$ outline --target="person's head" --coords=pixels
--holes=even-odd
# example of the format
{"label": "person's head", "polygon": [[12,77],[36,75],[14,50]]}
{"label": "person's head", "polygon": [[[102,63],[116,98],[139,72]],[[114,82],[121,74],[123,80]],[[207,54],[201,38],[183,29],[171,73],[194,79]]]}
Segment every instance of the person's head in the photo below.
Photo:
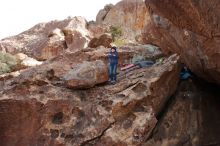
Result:
{"label": "person's head", "polygon": [[116,47],[114,46],[112,47],[111,48],[111,52],[116,52]]}

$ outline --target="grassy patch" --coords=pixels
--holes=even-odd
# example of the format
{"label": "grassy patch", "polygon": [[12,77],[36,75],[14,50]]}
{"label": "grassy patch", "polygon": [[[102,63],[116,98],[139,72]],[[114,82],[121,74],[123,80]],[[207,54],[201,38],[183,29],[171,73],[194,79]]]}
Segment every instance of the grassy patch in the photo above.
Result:
{"label": "grassy patch", "polygon": [[124,45],[128,42],[126,40],[122,39],[117,39],[112,43],[115,45],[119,47]]}

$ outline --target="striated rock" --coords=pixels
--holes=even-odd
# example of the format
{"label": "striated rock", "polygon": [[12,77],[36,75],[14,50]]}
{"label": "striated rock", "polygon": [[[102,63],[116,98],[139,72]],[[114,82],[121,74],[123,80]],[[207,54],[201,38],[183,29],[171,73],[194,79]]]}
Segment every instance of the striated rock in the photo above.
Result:
{"label": "striated rock", "polygon": [[99,84],[108,81],[108,68],[102,61],[98,60],[94,62],[83,62],[83,63],[76,66],[67,73],[64,75],[64,79],[67,86],[68,87],[73,89],[82,88],[90,88],[97,84]]}
{"label": "striated rock", "polygon": [[218,26],[219,22],[219,16],[220,12],[218,6],[220,2],[218,0],[210,1],[206,0],[200,1],[193,0],[175,1],[170,0],[166,1],[160,0],[146,0],[146,5],[150,7],[152,11],[152,24],[146,25],[146,29],[144,35],[144,43],[151,43],[159,46],[168,54],[172,53],[176,53],[180,54],[182,60],[194,73],[203,78],[209,81],[213,82],[220,83],[219,68],[219,49],[220,43],[218,35],[220,31]]}
{"label": "striated rock", "polygon": [[[111,8],[109,12],[107,13],[105,17],[101,17],[102,20],[103,18],[102,24],[104,24],[112,26],[121,27],[123,33],[123,37],[128,40],[132,40],[135,41],[135,37],[141,34],[141,33],[144,28],[150,21],[150,16],[145,5],[143,0],[125,0],[121,1]],[[97,17],[99,18],[99,13]],[[98,18],[98,22],[100,21]]]}
{"label": "striated rock", "polygon": [[[144,68],[131,71],[125,76],[119,73],[119,82],[115,85],[105,85],[105,84],[84,90],[73,90],[66,87],[62,80],[65,75],[72,75],[70,71],[79,64],[97,64],[102,63],[99,61],[93,62],[90,53],[80,51],[73,53],[60,55],[52,59],[37,67],[31,68],[23,72],[17,77],[9,79],[4,82],[0,81],[0,119],[0,137],[2,145],[18,146],[31,145],[58,146],[70,145],[75,146],[101,145],[109,146],[113,145],[120,146],[136,146],[143,143],[150,135],[157,122],[155,115],[157,115],[169,98],[175,92],[179,78],[179,73],[178,56],[174,55],[164,60],[163,64],[155,65],[150,68]],[[90,61],[86,63],[83,61]]]}
{"label": "striated rock", "polygon": [[218,145],[220,141],[219,138],[219,125],[220,119],[218,115],[220,110],[219,105],[219,100],[218,95],[219,97],[218,86],[217,88],[212,85],[206,83],[202,83],[197,81],[186,81],[181,83],[174,98],[167,108],[165,113],[161,118],[160,123],[155,129],[153,133],[152,138],[145,144],[142,146],[173,146],[184,145],[189,146],[212,145]]}
{"label": "striated rock", "polygon": [[96,48],[100,46],[105,46],[103,47],[110,48],[111,46],[111,44],[113,40],[111,34],[104,33],[106,34],[102,34],[99,38],[95,38],[91,39],[91,40],[88,45],[88,46],[92,48]]}
{"label": "striated rock", "polygon": [[86,28],[87,24],[86,20],[84,18],[80,17],[72,17],[74,18],[69,18],[62,21],[52,21],[47,23],[43,23],[39,24],[24,32],[18,35],[12,37],[6,38],[0,41],[0,50],[13,54],[19,53],[23,53],[26,54],[31,57],[35,58],[39,60],[46,60],[54,57],[58,55],[63,53],[67,48],[68,46],[70,51],[74,51],[77,49],[82,49],[88,46],[89,38],[90,34]]}

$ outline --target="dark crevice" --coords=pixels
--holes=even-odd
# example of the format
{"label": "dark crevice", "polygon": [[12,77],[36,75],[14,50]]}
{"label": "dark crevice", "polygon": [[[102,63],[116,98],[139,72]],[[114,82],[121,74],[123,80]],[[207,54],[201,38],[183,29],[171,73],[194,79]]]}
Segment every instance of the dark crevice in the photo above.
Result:
{"label": "dark crevice", "polygon": [[[156,117],[158,122],[150,136],[147,140],[155,140],[157,141],[162,138],[176,138],[176,140],[180,140],[180,145],[188,145],[185,143],[193,143],[193,136],[196,136],[191,133],[187,134],[187,131],[185,131],[185,136],[189,135],[188,139],[173,136],[172,133],[167,133],[163,133],[163,128],[165,128],[166,122],[171,114],[172,114],[171,110],[175,110],[173,108],[178,106],[183,100],[183,105],[187,103],[191,104],[191,110],[187,110],[184,112],[194,112],[194,113],[198,112],[200,120],[198,120],[199,126],[196,133],[195,133],[198,137],[199,145],[204,146],[216,146],[220,145],[219,134],[219,128],[220,120],[219,116],[217,116],[220,110],[220,85],[208,82],[194,75],[193,74],[193,78],[183,81],[181,80],[178,85],[178,87],[174,94],[169,99],[163,109]],[[172,125],[173,129],[177,125]],[[172,122],[168,124],[176,124]],[[189,117],[192,114],[188,113]],[[172,128],[169,127],[171,131],[172,132]],[[171,134],[169,135],[163,135],[165,134]],[[190,131],[194,129],[189,129]],[[178,119],[179,117],[175,117]]]}
{"label": "dark crevice", "polygon": [[62,124],[63,123],[63,119],[64,115],[63,112],[59,112],[57,113],[53,116],[52,123],[57,124]]}
{"label": "dark crevice", "polygon": [[152,132],[148,138],[147,141],[153,138],[154,135],[157,130],[156,130],[163,120],[164,117],[173,103],[174,103],[177,93],[178,95],[179,89],[180,88],[178,88],[181,82],[180,80],[177,86],[177,89],[174,93],[167,101],[164,105],[164,106],[160,112],[156,115],[156,117],[158,121],[156,125],[152,131]]}
{"label": "dark crevice", "polygon": [[100,139],[101,139],[101,138],[105,133],[106,131],[112,127],[113,124],[114,126],[115,122],[112,123],[111,122],[107,128],[103,130],[101,134],[91,139],[87,140],[80,144],[80,146],[85,146],[90,143],[92,143],[92,142],[97,140]]}
{"label": "dark crevice", "polygon": [[[179,80],[176,91],[172,94],[174,95],[171,95],[167,101],[164,105],[164,106],[160,112],[156,115],[156,117],[158,121],[156,125],[152,131],[152,132],[148,138],[147,141],[153,138],[154,135],[157,131],[157,129],[163,120],[165,116],[168,112],[170,110],[169,106],[170,108],[175,102],[177,96],[181,89],[180,89],[181,87],[180,86],[182,82],[194,82],[195,79],[198,82],[197,80],[200,80],[196,75],[189,70],[189,72],[191,75],[191,77],[189,79],[185,80]],[[182,64],[180,65],[183,67],[186,65]]]}

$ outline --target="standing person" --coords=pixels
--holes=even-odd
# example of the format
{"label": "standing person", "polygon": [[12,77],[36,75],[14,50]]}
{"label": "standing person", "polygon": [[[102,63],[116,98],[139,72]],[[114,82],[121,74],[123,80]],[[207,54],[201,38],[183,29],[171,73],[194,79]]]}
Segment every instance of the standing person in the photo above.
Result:
{"label": "standing person", "polygon": [[117,72],[118,58],[119,58],[118,55],[117,49],[114,45],[113,48],[112,46],[109,55],[108,53],[109,65],[109,81],[114,84],[116,83],[117,79]]}

